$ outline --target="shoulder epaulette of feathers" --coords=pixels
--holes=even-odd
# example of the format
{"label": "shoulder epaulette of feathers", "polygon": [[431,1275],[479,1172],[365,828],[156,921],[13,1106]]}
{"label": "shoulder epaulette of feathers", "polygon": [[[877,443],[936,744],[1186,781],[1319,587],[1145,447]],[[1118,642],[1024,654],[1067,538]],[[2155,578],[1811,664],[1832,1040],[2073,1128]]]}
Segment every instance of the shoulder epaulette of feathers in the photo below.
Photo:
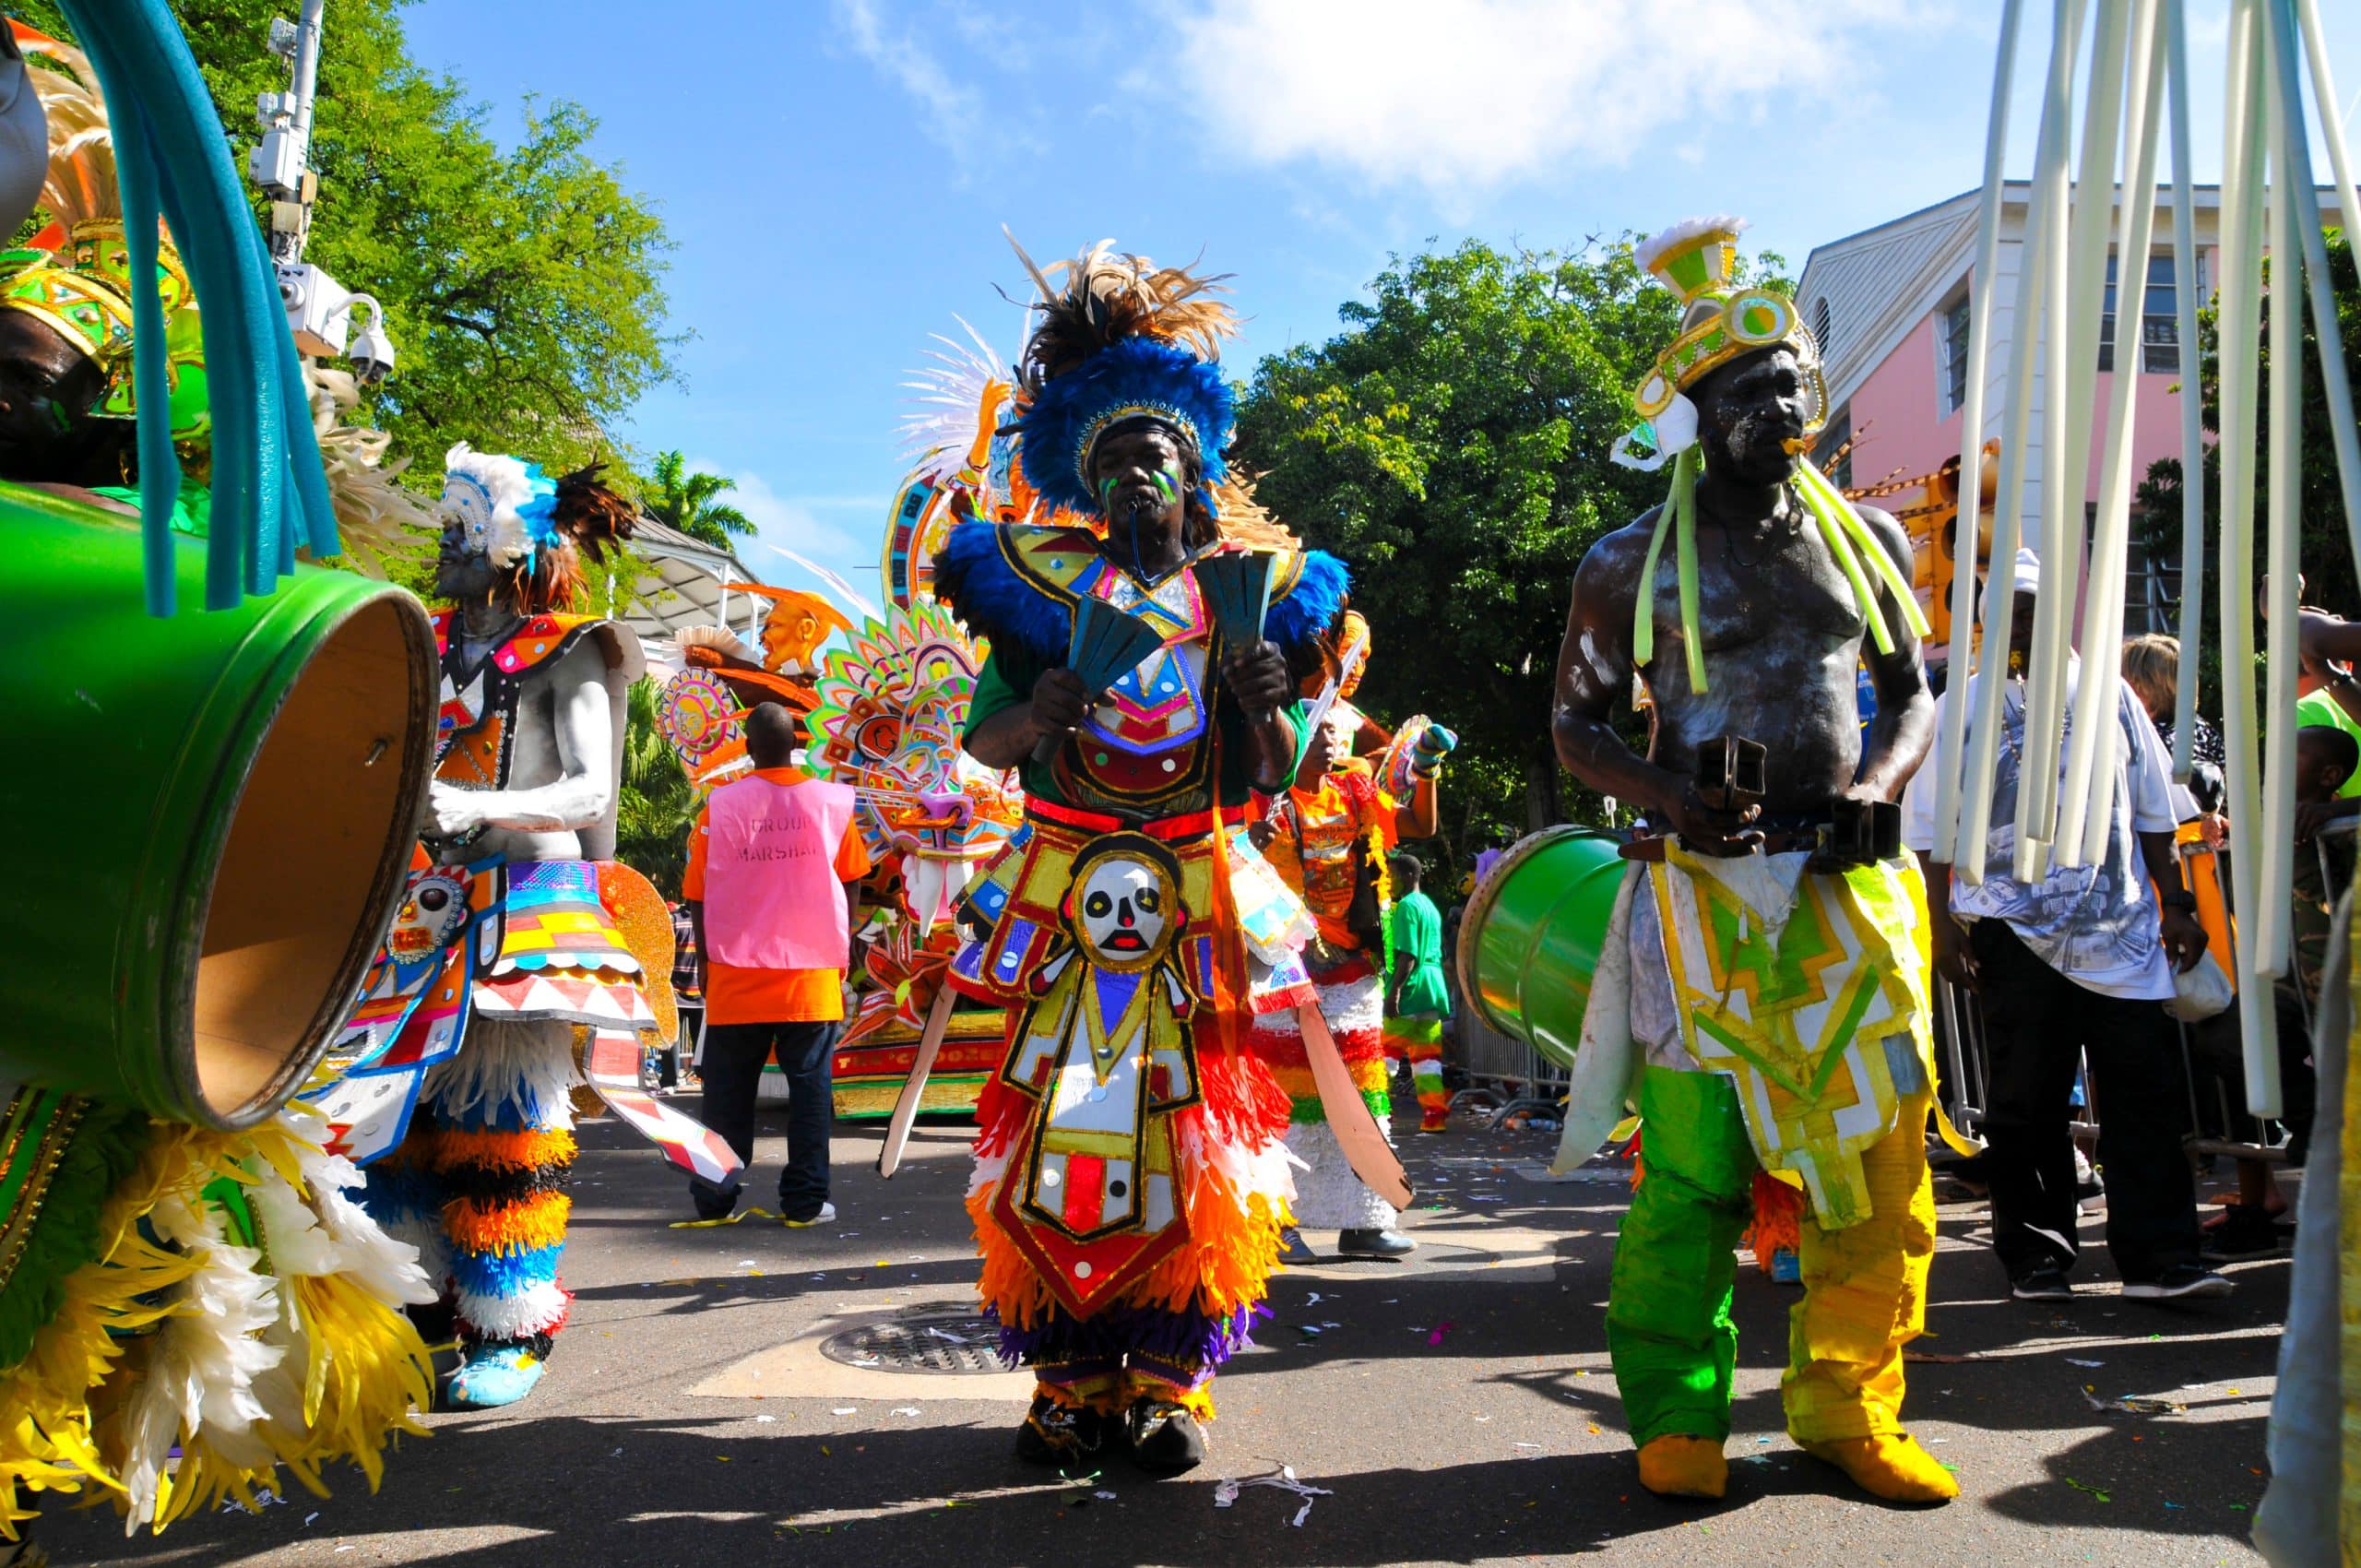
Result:
{"label": "shoulder epaulette of feathers", "polygon": [[[1073,593],[1060,593],[1039,565],[1045,556],[1097,558],[1097,541],[1086,530],[970,523],[954,528],[935,561],[934,591],[972,633],[1000,645],[1021,647],[1030,658],[1053,665],[1063,661],[1071,636]],[[1349,585],[1346,564],[1326,552],[1306,551],[1296,558],[1295,569],[1272,602],[1265,618],[1265,635],[1290,656],[1315,644],[1341,612]],[[1019,566],[1018,557],[1026,558],[1033,569]]]}

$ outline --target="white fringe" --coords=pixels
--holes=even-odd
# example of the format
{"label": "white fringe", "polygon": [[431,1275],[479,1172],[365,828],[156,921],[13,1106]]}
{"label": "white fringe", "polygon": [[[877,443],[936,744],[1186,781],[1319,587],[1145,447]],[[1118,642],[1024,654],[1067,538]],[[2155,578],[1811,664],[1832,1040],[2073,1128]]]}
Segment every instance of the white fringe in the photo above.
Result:
{"label": "white fringe", "polygon": [[586,1081],[575,1064],[572,1025],[547,1021],[519,1022],[479,1018],[470,1024],[457,1054],[430,1069],[421,1097],[447,1115],[457,1116],[481,1107],[487,1116],[504,1106],[514,1108],[528,1125],[544,1131],[572,1128],[571,1089]]}
{"label": "white fringe", "polygon": [[1705,234],[1726,230],[1734,235],[1744,232],[1749,226],[1745,219],[1730,214],[1692,218],[1678,222],[1633,246],[1634,260],[1643,270],[1652,269],[1656,260],[1680,244]]}
{"label": "white fringe", "polygon": [[565,1316],[570,1298],[555,1282],[539,1282],[518,1294],[495,1297],[463,1290],[457,1294],[457,1310],[459,1317],[485,1339],[513,1339],[553,1329]]}

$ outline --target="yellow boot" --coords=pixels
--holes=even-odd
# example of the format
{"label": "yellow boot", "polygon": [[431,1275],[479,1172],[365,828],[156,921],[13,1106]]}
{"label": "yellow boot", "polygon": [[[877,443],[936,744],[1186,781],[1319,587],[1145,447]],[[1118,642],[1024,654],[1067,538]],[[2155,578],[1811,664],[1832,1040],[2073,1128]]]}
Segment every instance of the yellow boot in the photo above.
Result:
{"label": "yellow boot", "polygon": [[1721,1499],[1725,1494],[1727,1479],[1727,1464],[1718,1442],[1692,1436],[1674,1434],[1655,1438],[1641,1447],[1638,1455],[1642,1484],[1658,1496]]}
{"label": "yellow boot", "polygon": [[1900,1432],[1801,1443],[1806,1452],[1845,1471],[1857,1484],[1880,1498],[1897,1503],[1928,1503],[1945,1502],[1961,1494],[1957,1479],[1912,1438]]}

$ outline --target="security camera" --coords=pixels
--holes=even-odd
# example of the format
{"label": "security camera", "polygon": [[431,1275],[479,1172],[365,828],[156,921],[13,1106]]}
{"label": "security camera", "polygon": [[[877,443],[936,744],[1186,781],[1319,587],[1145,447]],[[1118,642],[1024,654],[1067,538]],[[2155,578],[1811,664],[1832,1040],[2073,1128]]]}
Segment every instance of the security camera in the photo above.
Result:
{"label": "security camera", "polygon": [[374,384],[383,380],[394,368],[397,349],[386,327],[383,309],[372,295],[354,294],[347,309],[365,303],[369,308],[369,322],[355,337],[348,352],[348,357],[357,379],[365,384]]}

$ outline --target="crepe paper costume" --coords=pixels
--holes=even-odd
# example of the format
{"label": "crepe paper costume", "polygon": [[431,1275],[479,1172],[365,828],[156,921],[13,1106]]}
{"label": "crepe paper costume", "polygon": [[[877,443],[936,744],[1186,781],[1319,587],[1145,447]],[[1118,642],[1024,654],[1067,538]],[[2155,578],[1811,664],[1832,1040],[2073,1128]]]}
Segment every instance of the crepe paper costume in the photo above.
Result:
{"label": "crepe paper costume", "polygon": [[[522,1396],[536,1382],[571,1300],[556,1277],[570,1209],[563,1181],[574,1158],[576,1088],[650,1137],[670,1163],[723,1189],[734,1184],[740,1162],[718,1135],[638,1087],[640,1051],[676,1037],[671,920],[661,898],[639,873],[610,859],[615,797],[610,774],[602,815],[576,825],[583,859],[515,860],[484,846],[490,824],[423,838],[405,902],[341,1042],[342,1078],[316,1098],[341,1151],[370,1166],[369,1209],[421,1247],[454,1315],[464,1359],[449,1387],[454,1403],[499,1406]],[[563,690],[545,707],[528,699],[580,650],[595,650],[611,723],[619,731],[624,692],[645,667],[637,639],[616,624],[564,613],[581,584],[581,554],[596,559],[631,532],[632,511],[587,469],[552,480],[533,464],[458,445],[447,454],[443,507],[466,549],[499,573],[496,600],[520,618],[502,640],[471,651],[452,611],[433,621],[443,671],[434,774],[457,791],[521,792],[564,784],[564,778],[519,776],[520,754],[549,773],[561,736],[525,733],[568,707]]]}
{"label": "crepe paper costume", "polygon": [[[1690,691],[1708,690],[1699,624],[1695,489],[1704,460],[1698,440],[1698,412],[1685,393],[1711,372],[1748,353],[1780,346],[1795,351],[1812,403],[1803,433],[1807,442],[1825,426],[1828,402],[1818,347],[1788,296],[1771,288],[1739,282],[1735,241],[1746,225],[1741,219],[1720,217],[1688,220],[1634,247],[1634,259],[1683,303],[1681,334],[1661,353],[1633,398],[1642,423],[1614,443],[1613,461],[1649,471],[1673,460],[1672,486],[1656,517],[1641,579],[1653,584],[1667,537],[1674,542],[1683,661]],[[1799,457],[1796,486],[1798,497],[1865,613],[1878,650],[1890,654],[1896,645],[1884,618],[1872,610],[1878,587],[1892,596],[1914,636],[1929,635],[1908,575],[1876,540],[1857,512],[1806,457]],[[1633,664],[1643,671],[1655,659],[1654,598],[1641,593],[1633,620]]]}
{"label": "crepe paper costume", "polygon": [[1576,1062],[1560,1162],[1586,1158],[1628,1102],[1638,1105],[1649,1170],[1620,1232],[1609,1310],[1609,1343],[1636,1443],[1674,1433],[1719,1441],[1728,1431],[1728,1293],[1757,1170],[1792,1174],[1807,1197],[1798,1236],[1806,1298],[1795,1307],[1785,1396],[1790,1431],[1799,1441],[1821,1442],[1899,1431],[1902,1347],[1922,1330],[1926,1269],[1933,1252],[1932,1197],[1922,1148],[1933,1080],[1918,872],[1906,859],[1825,874],[1807,872],[1808,852],[1723,860],[1691,855],[1673,842],[1661,864],[1631,866],[1602,945]]}
{"label": "crepe paper costume", "polygon": [[[967,731],[1028,695],[1038,674],[1065,661],[1077,607],[1090,600],[1147,621],[1157,643],[1052,754],[1022,764],[1026,815],[1000,861],[966,890],[962,919],[983,933],[958,953],[950,984],[1009,1010],[1004,1063],[983,1097],[968,1204],[984,1264],[979,1294],[1001,1327],[1003,1354],[1035,1370],[1038,1409],[1166,1408],[1211,1415],[1210,1380],[1261,1314],[1290,1198],[1286,1098],[1249,1043],[1248,958],[1228,843],[1252,809],[1244,716],[1222,687],[1212,613],[1187,566],[1150,584],[1114,565],[1089,528],[961,523],[934,559],[933,590],[992,650],[978,679]],[[1065,265],[1062,291],[1041,276],[1044,320],[1028,347],[1015,462],[1044,505],[1103,523],[1086,472],[1090,443],[1122,418],[1145,412],[1196,449],[1212,478],[1229,426],[1229,390],[1206,354],[1229,320],[1195,279],[1100,248]],[[1264,634],[1285,650],[1305,648],[1336,614],[1345,576],[1331,557],[1276,550]],[[1204,552],[1229,549],[1209,486],[1188,499]]]}
{"label": "crepe paper costume", "polygon": [[[1303,956],[1319,1010],[1364,1102],[1382,1129],[1391,1119],[1391,1100],[1382,1034],[1385,993],[1382,933],[1369,928],[1385,894],[1384,858],[1394,843],[1397,806],[1376,787],[1366,763],[1339,760],[1313,790],[1290,790],[1275,805],[1271,816],[1278,829],[1265,854],[1275,873],[1301,895],[1318,932]],[[1290,1100],[1289,1150],[1306,1168],[1297,1176],[1296,1222],[1317,1229],[1384,1229],[1393,1226],[1398,1212],[1356,1176],[1330,1125],[1311,1070],[1299,1015],[1292,1009],[1257,1013],[1252,1039]]]}
{"label": "crepe paper costume", "polygon": [[1421,1111],[1421,1131],[1439,1132],[1447,1128],[1450,1101],[1442,1075],[1442,1028],[1452,1010],[1442,969],[1442,929],[1440,913],[1421,891],[1415,889],[1394,903],[1386,915],[1390,974],[1398,977],[1398,1012],[1389,1012],[1382,1027],[1386,1058],[1407,1062]]}

